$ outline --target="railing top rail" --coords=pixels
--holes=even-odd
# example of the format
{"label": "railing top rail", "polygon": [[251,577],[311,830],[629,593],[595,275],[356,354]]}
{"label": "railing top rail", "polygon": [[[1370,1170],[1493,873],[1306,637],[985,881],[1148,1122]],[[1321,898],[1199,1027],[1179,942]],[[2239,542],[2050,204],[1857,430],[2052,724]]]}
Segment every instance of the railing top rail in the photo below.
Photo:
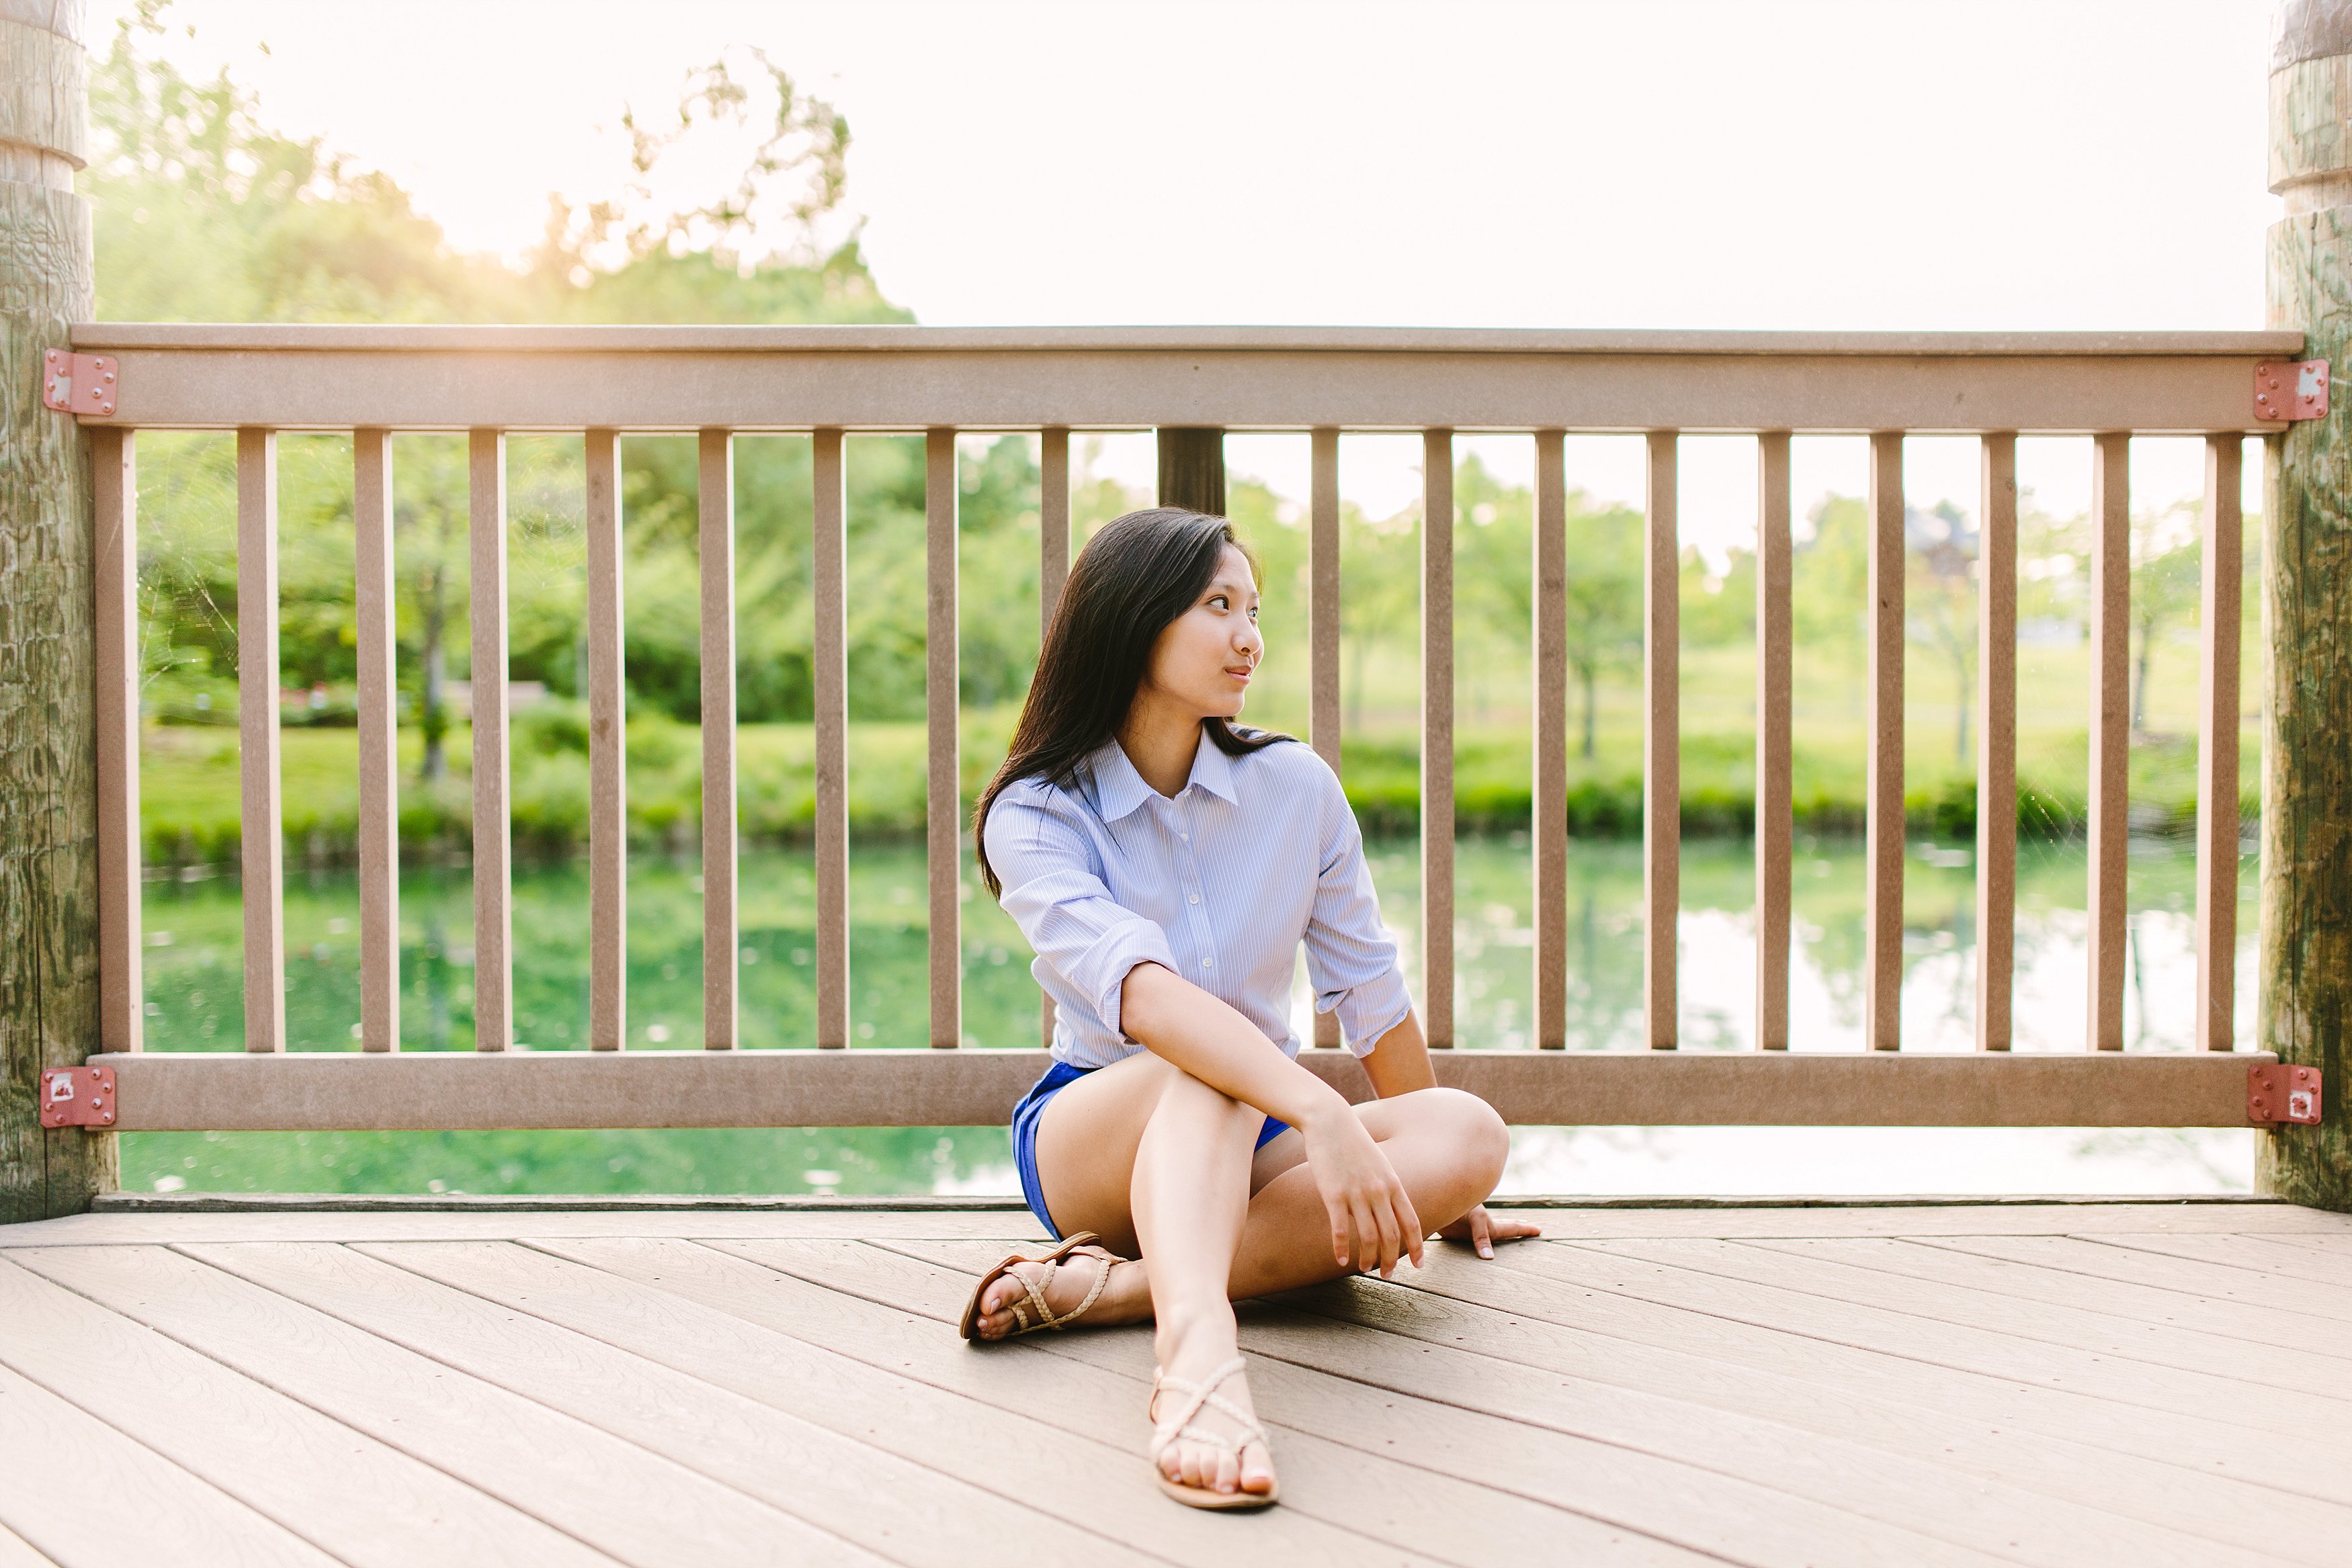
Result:
{"label": "railing top rail", "polygon": [[371,325],[100,322],[77,324],[71,346],[86,351],[202,350],[825,353],[952,352],[1160,352],[1774,356],[1913,358],[2046,358],[2295,356],[2303,350],[2304,334],[2294,331],[1851,332],[1189,326],[939,328],[889,325],[748,326],[731,325]]}
{"label": "railing top rail", "polygon": [[1714,431],[2200,434],[2283,428],[2254,399],[2256,366],[2301,352],[2296,333],[2032,333],[1850,334],[1252,328],[581,327],[85,324],[73,329],[74,345],[117,360],[119,403],[98,422],[153,428],[656,430],[1123,429],[1212,425],[1234,430]]}

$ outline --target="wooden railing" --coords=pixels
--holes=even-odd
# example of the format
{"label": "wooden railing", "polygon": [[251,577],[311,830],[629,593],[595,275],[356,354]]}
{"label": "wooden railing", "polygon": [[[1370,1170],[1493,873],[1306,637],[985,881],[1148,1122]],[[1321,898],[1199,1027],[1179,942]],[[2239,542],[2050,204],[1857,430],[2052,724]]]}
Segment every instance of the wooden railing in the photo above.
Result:
{"label": "wooden railing", "polygon": [[[1071,431],[1217,425],[1311,433],[1309,644],[1311,744],[1339,764],[1339,436],[1343,430],[1420,431],[1424,441],[1422,1013],[1433,1045],[1456,1044],[1454,998],[1453,441],[1456,431],[1519,433],[1534,448],[1535,1051],[1448,1051],[1443,1076],[1525,1123],[2247,1125],[2246,1066],[2270,1058],[2230,1051],[2238,857],[2240,450],[2244,436],[2284,428],[2254,415],[2254,370],[2294,356],[2298,334],[1816,335],[1360,330],[88,327],[74,347],[115,357],[120,404],[89,419],[98,455],[102,1056],[116,1071],[122,1129],[934,1124],[999,1121],[1041,1065],[1039,1051],[958,1050],[961,1041],[955,438],[959,431],[1037,432],[1042,439],[1041,579],[1047,614],[1067,568]],[[514,1052],[507,715],[503,682],[472,685],[477,1054],[399,1054],[390,431],[470,432],[472,643],[478,669],[505,667],[505,436],[510,431],[583,432],[591,716],[591,1047],[588,1052]],[[237,435],[246,1052],[142,1054],[134,443],[137,429],[234,428]],[[844,1050],[849,1044],[845,433],[922,432],[927,438],[929,1042],[933,1050]],[[816,1051],[738,1051],[731,434],[804,432],[814,442]],[[278,431],[351,431],[354,451],[361,747],[362,1052],[287,1052],[278,715],[275,442]],[[1754,434],[1759,444],[1755,1053],[1678,1053],[1677,440],[1684,432]],[[705,1051],[626,1053],[620,432],[698,432],[700,462]],[[1564,1051],[1567,1005],[1566,436],[1571,431],[1646,435],[1644,1053]],[[1870,438],[1865,1040],[1863,1055],[1792,1052],[1789,1029],[1792,433]],[[1903,437],[1938,433],[1982,438],[1977,1054],[1901,1052],[1905,607]],[[2094,436],[2087,1051],[2080,1055],[2009,1055],[2015,862],[2016,440],[2021,434]],[[2203,436],[2209,444],[2200,707],[2197,1054],[2122,1056],[2127,748],[2128,443],[2136,434]],[[1342,1051],[1302,1059],[1360,1097],[1362,1076]]]}

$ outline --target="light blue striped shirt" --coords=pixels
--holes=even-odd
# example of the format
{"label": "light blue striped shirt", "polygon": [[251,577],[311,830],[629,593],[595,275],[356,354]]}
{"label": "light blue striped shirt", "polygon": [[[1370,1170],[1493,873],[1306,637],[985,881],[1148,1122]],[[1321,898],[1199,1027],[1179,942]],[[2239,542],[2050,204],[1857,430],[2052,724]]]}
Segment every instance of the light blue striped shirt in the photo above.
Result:
{"label": "light blue striped shirt", "polygon": [[1001,902],[1038,954],[1031,972],[1057,1005],[1053,1057],[1080,1069],[1103,1067],[1145,1049],[1119,1029],[1122,983],[1135,965],[1156,961],[1233,1006],[1290,1056],[1301,1048],[1288,1020],[1296,956],[1302,939],[1318,1012],[1336,1010],[1349,1048],[1360,1058],[1411,1010],[1395,944],[1382,925],[1356,821],[1334,773],[1303,743],[1276,743],[1236,758],[1221,751],[1203,733],[1186,787],[1171,800],[1144,781],[1115,739],[1087,760],[1067,789],[1034,778],[1010,784],[993,801],[984,830],[989,859],[1003,887]]}

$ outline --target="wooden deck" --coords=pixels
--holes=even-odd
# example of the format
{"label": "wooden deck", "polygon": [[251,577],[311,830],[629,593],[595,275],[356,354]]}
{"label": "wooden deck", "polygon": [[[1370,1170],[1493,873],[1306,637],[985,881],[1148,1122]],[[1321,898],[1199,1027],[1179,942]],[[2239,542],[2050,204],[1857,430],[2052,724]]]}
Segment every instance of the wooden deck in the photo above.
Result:
{"label": "wooden deck", "polygon": [[1076,1333],[976,1351],[949,1323],[975,1271],[1035,1227],[1008,1212],[121,1213],[0,1229],[0,1564],[909,1563],[937,1568],[1431,1563],[2342,1564],[2352,1539],[2352,1218],[2265,1204],[1817,1207],[1544,1210],[1549,1238],[1484,1263],[1449,1248],[1401,1283],[1349,1281],[1245,1309],[1243,1338],[1285,1479],[1285,1506],[1256,1517],[1193,1514],[1160,1497],[1142,1458],[1150,1343],[1141,1329]]}

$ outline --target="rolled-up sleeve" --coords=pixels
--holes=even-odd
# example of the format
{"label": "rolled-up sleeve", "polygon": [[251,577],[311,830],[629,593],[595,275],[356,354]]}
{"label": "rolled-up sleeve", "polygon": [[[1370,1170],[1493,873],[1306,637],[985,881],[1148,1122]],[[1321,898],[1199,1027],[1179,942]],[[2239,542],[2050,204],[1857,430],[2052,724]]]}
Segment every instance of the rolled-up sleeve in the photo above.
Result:
{"label": "rolled-up sleeve", "polygon": [[1306,959],[1318,1012],[1336,1012],[1347,1046],[1359,1059],[1370,1054],[1380,1039],[1407,1018],[1412,1006],[1394,942],[1381,921],[1378,902],[1363,852],[1360,831],[1338,781],[1326,771],[1328,788],[1321,815],[1322,840],[1317,885],[1305,941]]}
{"label": "rolled-up sleeve", "polygon": [[1166,935],[1157,924],[1115,902],[1095,865],[1086,834],[1050,800],[1040,799],[1034,790],[1015,785],[992,803],[983,830],[990,863],[1003,887],[1001,902],[1039,956],[1076,990],[1092,998],[1104,1028],[1121,1038],[1121,992],[1125,977],[1139,964],[1152,962],[1178,970]]}

